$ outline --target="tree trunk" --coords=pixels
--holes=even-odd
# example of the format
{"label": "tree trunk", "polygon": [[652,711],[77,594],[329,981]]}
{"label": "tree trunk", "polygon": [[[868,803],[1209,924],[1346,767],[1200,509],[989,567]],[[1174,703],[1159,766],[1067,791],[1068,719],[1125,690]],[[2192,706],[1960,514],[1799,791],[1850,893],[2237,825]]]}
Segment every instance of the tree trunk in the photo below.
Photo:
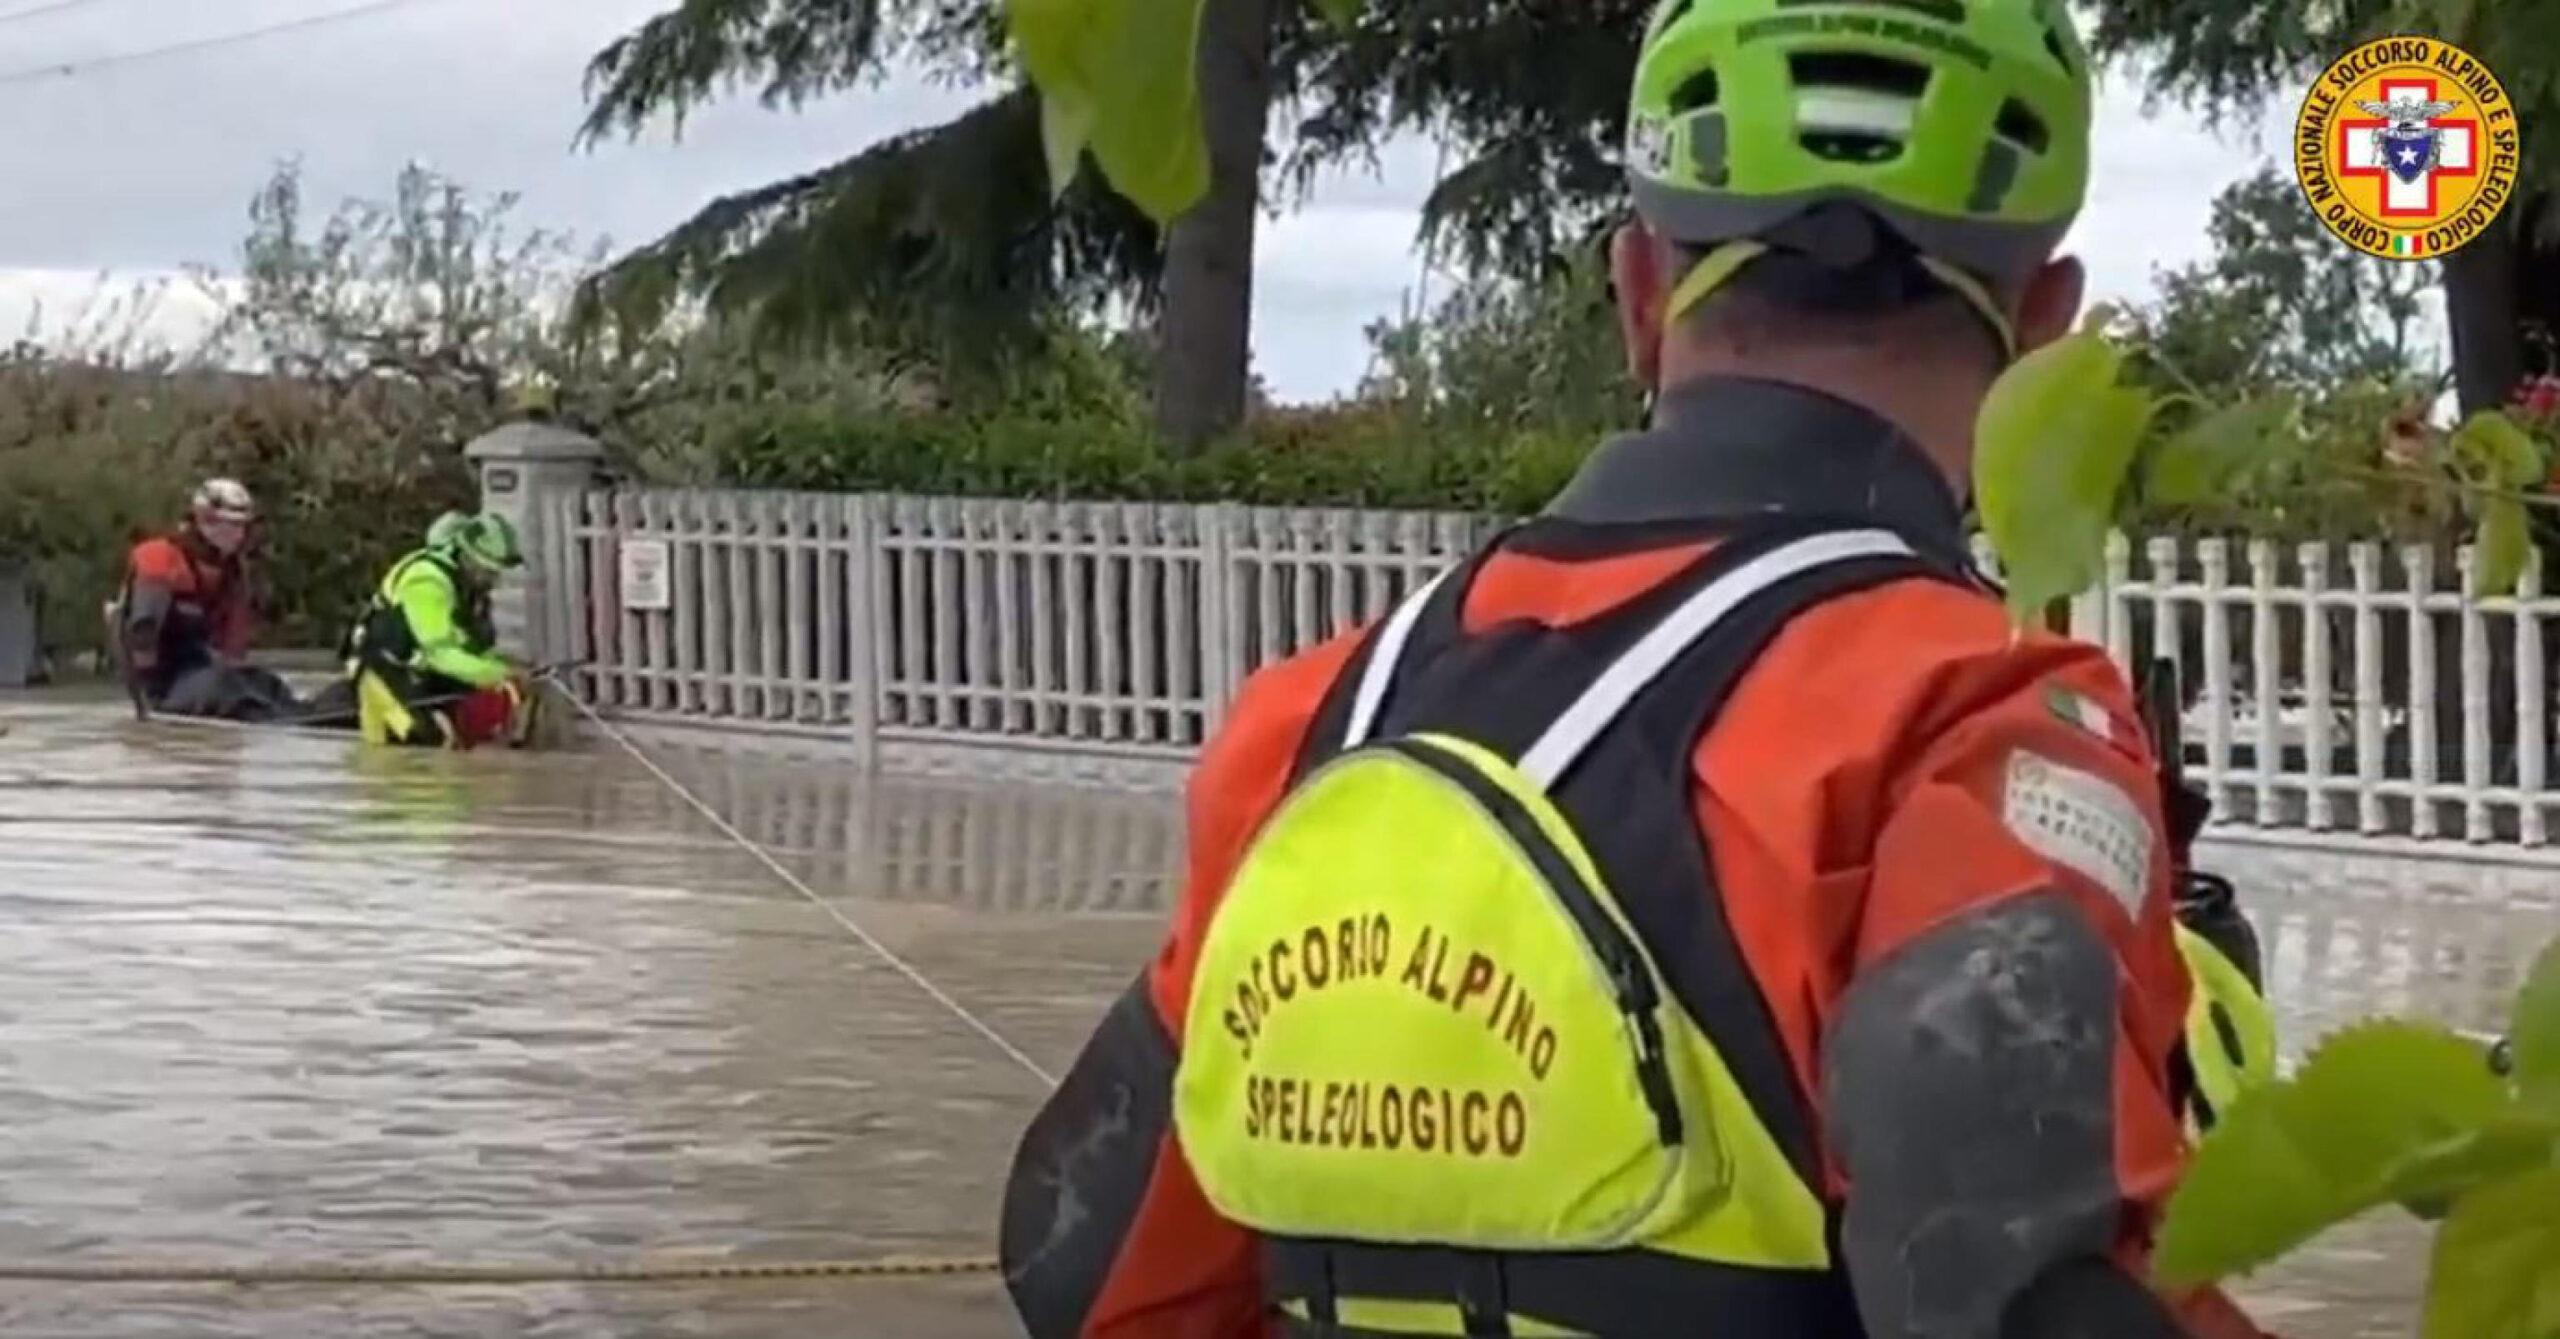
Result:
{"label": "tree trunk", "polygon": [[1270,58],[1271,0],[1208,0],[1203,17],[1198,67],[1204,128],[1210,163],[1210,186],[1203,201],[1173,224],[1168,234],[1156,368],[1156,415],[1159,428],[1176,447],[1193,450],[1241,423],[1247,404],[1254,255],[1265,132],[1272,92]]}
{"label": "tree trunk", "polygon": [[2518,269],[2522,256],[2521,216],[2527,211],[2518,209],[2442,263],[2460,411],[2465,415],[2504,404],[2524,371],[2524,346],[2519,332]]}
{"label": "tree trunk", "polygon": [[2548,195],[2521,199],[2514,207],[2518,212],[2519,257],[2514,276],[2525,375],[2560,373],[2560,349],[2555,349],[2555,340],[2560,340],[2560,243],[2537,237],[2536,221],[2556,205]]}

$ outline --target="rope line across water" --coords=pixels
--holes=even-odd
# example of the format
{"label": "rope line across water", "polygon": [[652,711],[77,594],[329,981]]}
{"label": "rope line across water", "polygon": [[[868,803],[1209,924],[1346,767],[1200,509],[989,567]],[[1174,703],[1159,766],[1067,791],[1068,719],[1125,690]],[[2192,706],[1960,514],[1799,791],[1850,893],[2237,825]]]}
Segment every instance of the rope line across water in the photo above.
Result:
{"label": "rope line across water", "polygon": [[802,880],[768,850],[748,836],[666,770],[627,735],[578,694],[561,685],[561,693],[589,721],[677,797],[871,951],[877,957],[1048,1089],[1057,1088],[1058,1079],[1009,1039]]}
{"label": "rope line across water", "polygon": [[999,1269],[992,1256],[888,1257],[859,1260],[764,1261],[744,1260],[652,1260],[584,1265],[465,1262],[246,1263],[117,1261],[0,1261],[0,1282],[112,1284],[174,1283],[260,1285],[531,1285],[591,1283],[662,1283],[833,1278],[908,1278],[989,1274]]}

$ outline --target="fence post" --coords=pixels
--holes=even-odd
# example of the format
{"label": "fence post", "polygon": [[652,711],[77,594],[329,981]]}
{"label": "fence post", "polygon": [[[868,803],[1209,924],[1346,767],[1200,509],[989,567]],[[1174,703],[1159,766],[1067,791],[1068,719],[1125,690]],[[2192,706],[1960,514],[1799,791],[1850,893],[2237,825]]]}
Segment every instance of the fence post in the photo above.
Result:
{"label": "fence post", "polygon": [[2519,789],[2519,841],[2531,848],[2546,844],[2546,820],[2541,800],[2547,777],[2546,733],[2552,716],[2545,670],[2543,581],[2547,570],[2545,556],[2539,549],[2531,555],[2516,594],[2516,691],[2517,785]]}
{"label": "fence post", "polygon": [[2331,555],[2326,542],[2314,541],[2300,544],[2297,549],[2304,615],[2303,679],[2305,694],[2306,825],[2313,831],[2327,831],[2336,824],[2336,798],[2328,785],[2333,763],[2333,713],[2337,697],[2333,680],[2330,611],[2327,593]]}
{"label": "fence post", "polygon": [[2065,631],[2071,639],[2113,650],[2109,613],[2113,589],[2122,580],[2123,537],[2111,530],[2103,544],[2107,563],[2099,580],[2069,599]]}
{"label": "fence post", "polygon": [[1201,570],[1196,628],[1203,644],[1204,742],[1216,735],[1244,675],[1242,626],[1236,604],[1236,548],[1247,521],[1244,507],[1232,502],[1219,502],[1200,509]]}
{"label": "fence post", "polygon": [[0,560],[0,688],[21,688],[36,679],[41,657],[41,633],[38,622],[38,608],[31,583],[22,569]]}
{"label": "fence post", "polygon": [[845,581],[845,617],[852,644],[845,669],[849,680],[848,727],[858,763],[865,767],[877,766],[880,702],[894,632],[886,626],[889,602],[880,597],[879,586],[890,568],[884,557],[882,514],[886,504],[879,495],[866,493],[845,498],[847,562]]}
{"label": "fence post", "polygon": [[2133,663],[2131,615],[2125,589],[2131,580],[2131,541],[2122,531],[2110,531],[2103,552],[2103,574],[2100,584],[2086,595],[2084,604],[2075,608],[2074,636],[2103,646],[2129,680],[2137,681],[2144,668]]}
{"label": "fence post", "polygon": [[604,453],[600,443],[585,434],[545,421],[520,421],[502,426],[470,442],[463,453],[476,469],[482,509],[503,516],[515,526],[529,560],[517,580],[503,584],[492,598],[492,616],[502,646],[529,662],[542,663],[568,654],[576,648],[548,646],[556,620],[537,615],[555,599],[581,597],[574,571],[551,571],[553,556],[571,549],[546,543],[550,497],[579,492],[595,484]]}

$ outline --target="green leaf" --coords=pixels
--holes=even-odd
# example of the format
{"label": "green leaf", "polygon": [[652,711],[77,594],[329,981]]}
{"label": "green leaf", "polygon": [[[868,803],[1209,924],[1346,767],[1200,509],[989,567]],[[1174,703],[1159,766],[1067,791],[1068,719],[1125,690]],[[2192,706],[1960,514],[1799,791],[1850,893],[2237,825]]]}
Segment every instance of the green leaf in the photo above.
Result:
{"label": "green leaf", "polygon": [[1063,196],[1072,184],[1094,127],[1094,108],[1079,91],[1062,86],[1054,90],[1044,90],[1041,96],[1041,127],[1044,151],[1053,200]]}
{"label": "green leaf", "polygon": [[2476,466],[2491,486],[2518,490],[2542,482],[2549,469],[2542,449],[2533,436],[2500,409],[2475,412],[2452,435],[2447,445],[2458,457]]}
{"label": "green leaf", "polygon": [[1060,146],[1079,124],[1087,131],[1083,142],[1112,187],[1160,223],[1184,213],[1206,193],[1210,172],[1200,113],[1195,60],[1203,0],[1007,0],[1006,16],[1026,71],[1045,101],[1055,97],[1070,104],[1051,119],[1044,111],[1044,133],[1054,170]]}
{"label": "green leaf", "polygon": [[1363,0],[1313,0],[1318,10],[1329,22],[1346,27],[1357,19]]}
{"label": "green leaf", "polygon": [[2174,506],[2196,506],[2219,499],[2237,471],[2267,458],[2266,445],[2295,408],[2289,396],[2277,395],[2243,400],[2206,414],[2158,445],[2148,467],[2147,492],[2151,500]]}
{"label": "green leaf", "polygon": [[2287,1093],[2271,1087],[2241,1100],[2213,1126],[2172,1197],[2152,1264],[2162,1282],[2173,1289],[2200,1286],[2272,1261],[2346,1215],[2336,1209],[2343,1199],[2318,1165],[2292,1140],[2281,1108]]}
{"label": "green leaf", "polygon": [[1978,415],[1975,488],[1986,533],[2001,559],[2012,613],[2023,622],[2036,618],[2050,601],[2076,593],[2094,582],[2118,494],[2154,407],[2147,393],[2117,384],[2124,354],[2104,338],[2083,330],[2031,352],[2007,369],[1991,388]]}
{"label": "green leaf", "polygon": [[2423,1339],[2544,1339],[2560,1330],[2560,1201],[2560,1168],[2545,1167],[2489,1184],[2463,1197],[2436,1236],[2422,1331]]}
{"label": "green leaf", "polygon": [[[2175,1196],[2162,1232],[2157,1269],[2172,1286],[2198,1285],[2269,1262],[2327,1227],[2395,1198],[2403,1182],[2422,1192],[2438,1184],[2406,1169],[2426,1158],[2444,1159],[2446,1145],[2514,1111],[2502,1083],[2484,1064],[2477,1047],[2435,1024],[2383,1020],[2342,1031],[2324,1042],[2293,1076],[2243,1100],[2209,1133]],[[2429,1168],[2438,1177],[2455,1170],[2438,1161]]]}
{"label": "green leaf", "polygon": [[2477,1045],[2434,1023],[2387,1019],[2342,1030],[2320,1045],[2289,1081],[2294,1115],[2301,1117],[2294,1132],[2312,1156],[2334,1177],[2378,1201],[2397,1166],[2444,1140],[2479,1129],[2513,1109],[2503,1082],[2489,1070]]}
{"label": "green leaf", "polygon": [[2515,1080],[2525,1102],[2539,1112],[2560,1118],[2560,937],[2544,946],[2520,992],[2509,1027]]}
{"label": "green leaf", "polygon": [[2448,1139],[2403,1159],[2388,1179],[2386,1190],[2390,1197],[2421,1218],[2441,1218],[2456,1199],[2483,1183],[2554,1162],[2555,1143],[2560,1143],[2560,1120],[2538,1113],[2520,1111],[2498,1116],[2481,1128]]}
{"label": "green leaf", "polygon": [[2533,554],[2529,521],[2524,504],[2515,497],[2495,496],[2482,499],[2476,542],[2478,593],[2491,596],[2513,594]]}

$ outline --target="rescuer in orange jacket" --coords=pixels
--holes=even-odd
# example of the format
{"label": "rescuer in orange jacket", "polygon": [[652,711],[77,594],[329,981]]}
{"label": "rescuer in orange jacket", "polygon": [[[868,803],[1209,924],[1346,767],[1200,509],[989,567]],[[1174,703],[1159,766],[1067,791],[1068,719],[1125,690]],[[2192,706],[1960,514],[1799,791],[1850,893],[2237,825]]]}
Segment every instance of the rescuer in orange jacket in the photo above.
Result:
{"label": "rescuer in orange jacket", "polygon": [[172,533],[143,539],[128,554],[126,580],[113,609],[120,654],[131,689],[154,709],[170,714],[264,720],[296,710],[297,695],[278,675],[246,662],[256,632],[262,598],[253,559],[258,519],[252,494],[236,480],[217,478],[203,482],[191,497],[186,518]]}
{"label": "rescuer in orange jacket", "polygon": [[2123,677],[2100,649],[2013,627],[1967,561],[1963,515],[1978,405],[2006,361],[2069,330],[2083,297],[2079,263],[2053,255],[2086,179],[2088,68],[2060,3],[1984,0],[1962,7],[1839,0],[1792,24],[1745,0],[1670,0],[1646,34],[1628,140],[1638,217],[1615,236],[1611,270],[1632,372],[1657,394],[1648,430],[1604,443],[1550,506],[1372,624],[1253,675],[1190,783],[1188,874],[1164,947],[1109,1012],[1022,1142],[1004,1206],[1000,1249],[1013,1302],[1034,1339],[1173,1339],[1414,1334],[2026,1339],[2257,1335],[2218,1293],[2165,1298],[2146,1283],[2150,1238],[2182,1168],[2195,1081],[2185,1042],[2192,992],[2172,912],[2185,854],[2172,847],[2157,766]]}

